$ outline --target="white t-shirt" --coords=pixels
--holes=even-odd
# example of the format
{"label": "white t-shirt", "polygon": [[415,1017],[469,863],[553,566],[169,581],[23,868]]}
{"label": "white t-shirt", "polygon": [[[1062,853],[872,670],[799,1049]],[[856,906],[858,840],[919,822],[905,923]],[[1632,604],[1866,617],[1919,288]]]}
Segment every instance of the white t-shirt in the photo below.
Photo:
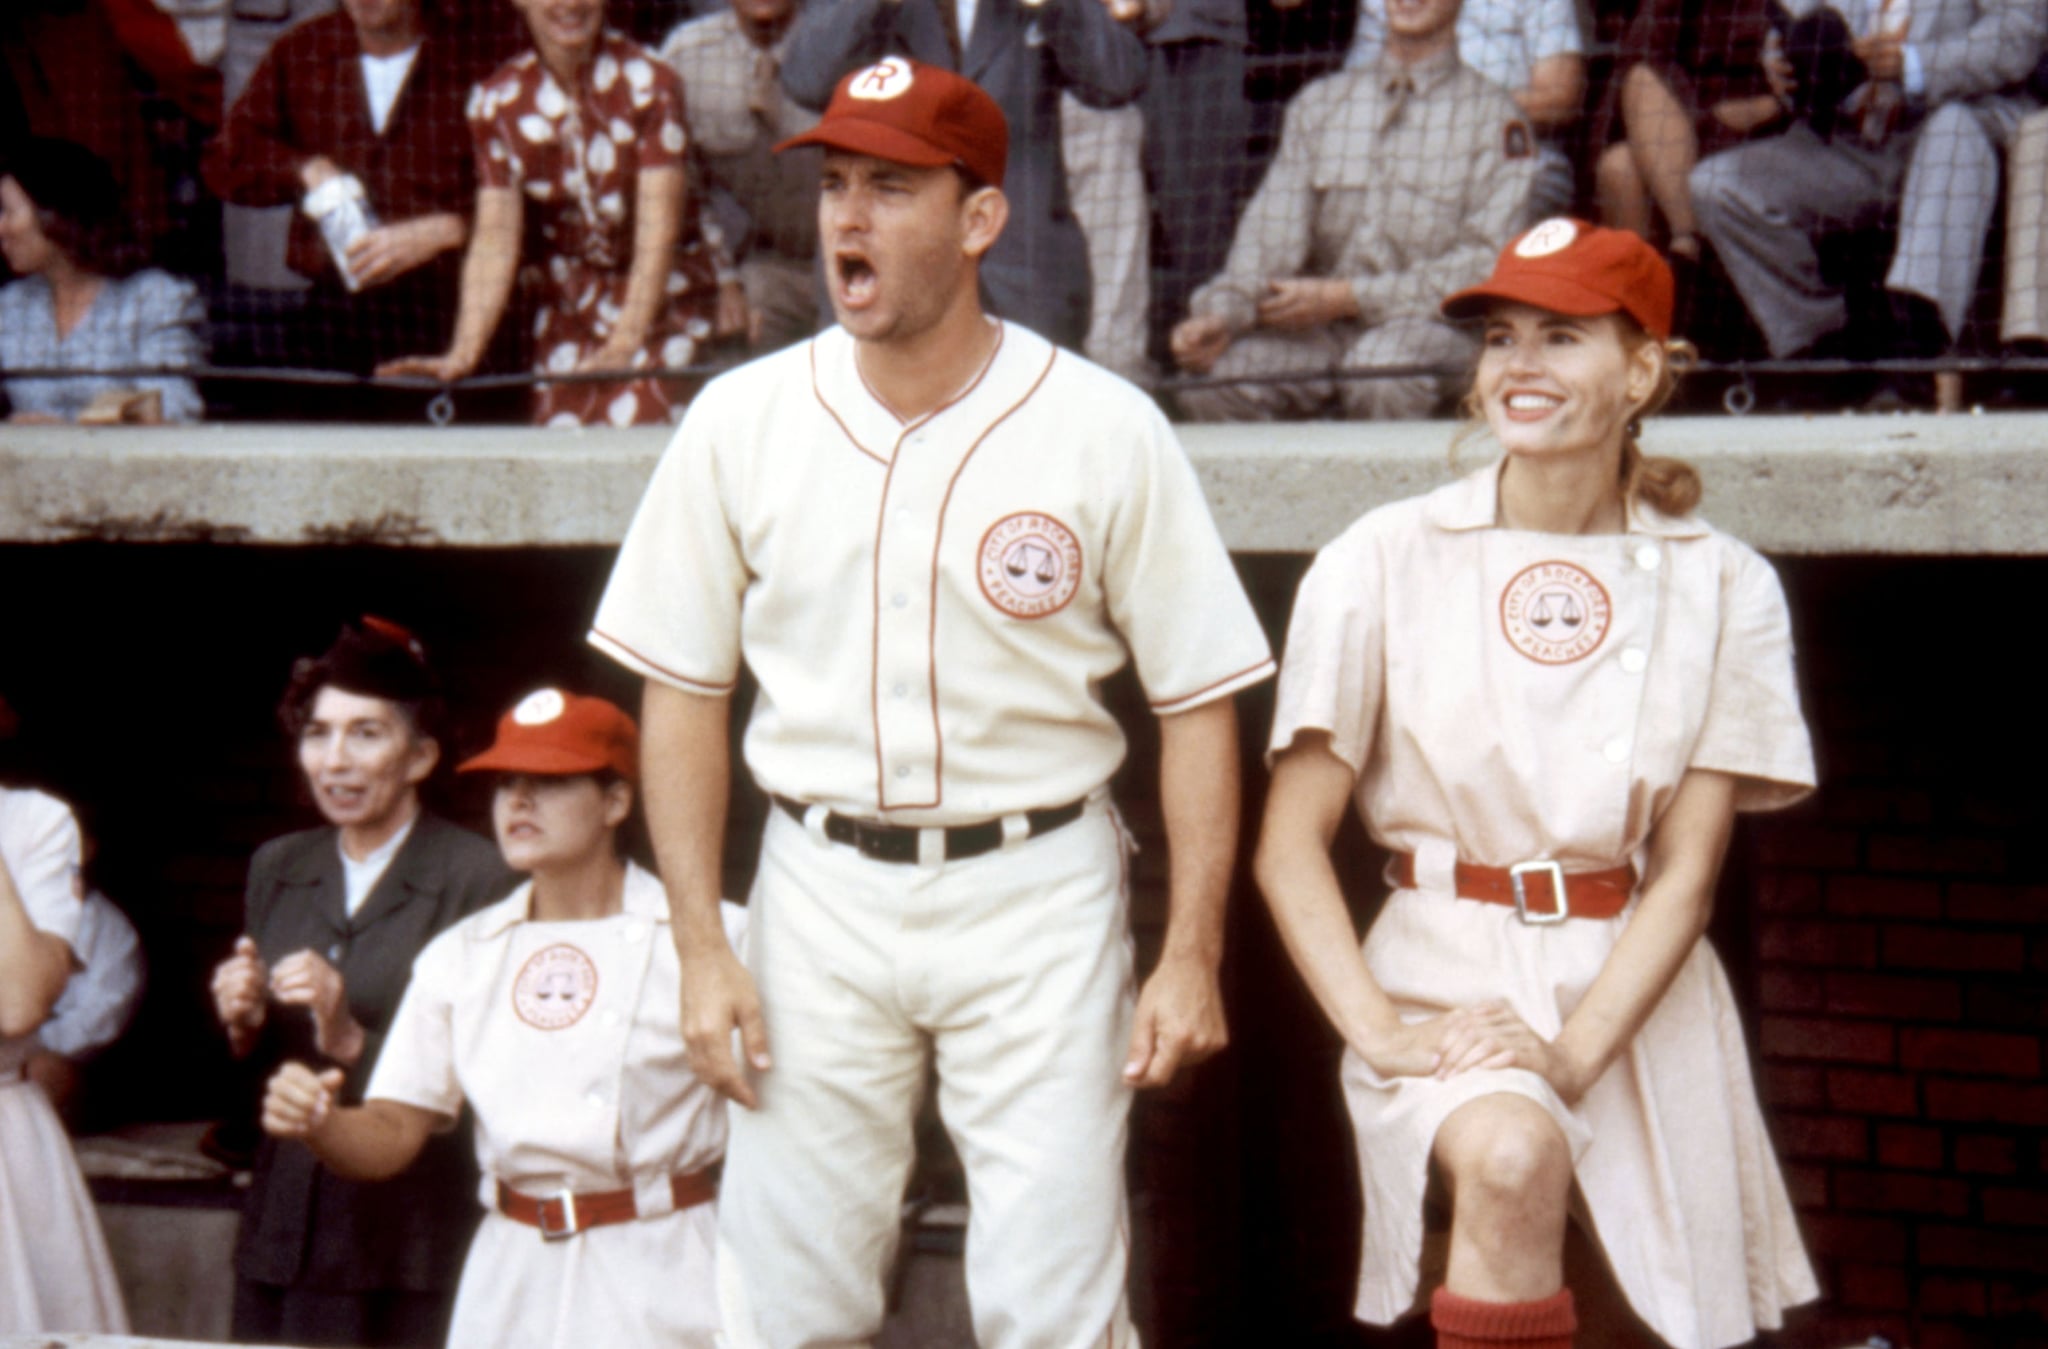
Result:
{"label": "white t-shirt", "polygon": [[388,125],[393,109],[419,51],[419,45],[415,45],[392,56],[373,56],[366,53],[359,57],[374,131],[381,136]]}

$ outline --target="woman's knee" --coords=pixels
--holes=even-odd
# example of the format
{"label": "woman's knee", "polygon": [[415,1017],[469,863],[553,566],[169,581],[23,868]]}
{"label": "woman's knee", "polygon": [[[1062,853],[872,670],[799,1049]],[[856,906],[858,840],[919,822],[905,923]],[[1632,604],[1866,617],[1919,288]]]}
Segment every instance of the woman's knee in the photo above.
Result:
{"label": "woman's knee", "polygon": [[1440,1157],[1452,1183],[1454,1202],[1462,1207],[1471,1202],[1512,1204],[1523,1207],[1554,1206],[1561,1211],[1573,1180],[1570,1147],[1555,1123],[1539,1107],[1516,1100],[1514,1108],[1494,1108],[1453,1130],[1457,1116],[1446,1122]]}

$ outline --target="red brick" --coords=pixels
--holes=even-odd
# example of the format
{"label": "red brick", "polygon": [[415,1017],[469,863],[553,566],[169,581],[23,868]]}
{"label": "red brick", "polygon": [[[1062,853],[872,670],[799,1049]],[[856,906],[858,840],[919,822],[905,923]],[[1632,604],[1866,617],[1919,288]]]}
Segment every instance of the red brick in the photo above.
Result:
{"label": "red brick", "polygon": [[1870,867],[1875,871],[1918,873],[1947,877],[1958,875],[1999,876],[2007,871],[2007,854],[2004,842],[1996,838],[1964,836],[1944,836],[1914,833],[1910,834],[1873,836],[1869,841]]}
{"label": "red brick", "polygon": [[1931,822],[1933,811],[1932,798],[1928,792],[1864,786],[1832,786],[1822,794],[1822,814],[1831,822],[1863,824],[1925,824]]}
{"label": "red brick", "polygon": [[1888,1168],[1900,1170],[1941,1170],[1944,1164],[1944,1137],[1940,1130],[1925,1127],[1892,1124],[1879,1127],[1877,1138],[1877,1153],[1880,1164]]}
{"label": "red brick", "polygon": [[1799,821],[1787,821],[1757,830],[1756,846],[1759,862],[1768,867],[1799,867],[1820,870],[1848,871],[1859,868],[1860,835],[1852,830],[1827,827]]}
{"label": "red brick", "polygon": [[1837,1301],[1846,1308],[1877,1310],[1906,1310],[1912,1305],[1910,1287],[1904,1269],[1896,1265],[1843,1264],[1838,1271]]}
{"label": "red brick", "polygon": [[1930,1079],[1923,1084],[1928,1119],[2033,1127],[2048,1127],[2048,1086],[1974,1080]]}
{"label": "red brick", "polygon": [[1824,1257],[1879,1263],[1900,1264],[1906,1259],[1908,1226],[1902,1221],[1832,1213],[1806,1214],[1804,1225],[1813,1250]]}
{"label": "red brick", "polygon": [[1775,1107],[1789,1109],[1818,1109],[1825,1106],[1826,1100],[1824,1077],[1821,1069],[1777,1064],[1765,1064],[1762,1069],[1761,1093],[1764,1100]]}
{"label": "red brick", "polygon": [[1993,793],[1964,793],[1952,799],[1947,805],[1951,817],[1969,825],[1994,829],[2033,829],[2044,818],[2048,818],[2048,802],[2037,796],[2028,796],[2012,790]]}
{"label": "red brick", "polygon": [[1869,1128],[1862,1118],[1819,1115],[1787,1114],[1777,1120],[1776,1130],[1785,1156],[1815,1160],[1862,1161],[1869,1156]]}
{"label": "red brick", "polygon": [[1826,881],[1826,908],[1832,914],[1856,917],[1884,917],[1938,919],[1943,911],[1941,886],[1935,881],[1908,880],[1860,875],[1836,875]]}
{"label": "red brick", "polygon": [[2003,1317],[2031,1316],[2037,1320],[2048,1320],[2048,1285],[2037,1280],[2017,1284],[1995,1281],[1990,1284],[1990,1314]]}
{"label": "red brick", "polygon": [[1980,1327],[1947,1322],[1922,1320],[1918,1320],[1918,1331],[1911,1343],[1914,1349],[1988,1349]]}
{"label": "red brick", "polygon": [[1918,1116],[1917,1078],[1907,1074],[1844,1070],[1834,1070],[1827,1074],[1829,1103],[1836,1111],[1861,1114],[1907,1116]]}
{"label": "red brick", "polygon": [[1799,1012],[1822,1010],[1823,990],[1820,979],[1812,972],[1786,968],[1773,968],[1762,971],[1759,983],[1759,1005],[1766,1010]]}
{"label": "red brick", "polygon": [[1969,1214],[1971,1188],[1967,1182],[1935,1176],[1883,1171],[1838,1171],[1833,1178],[1834,1205],[1844,1212],[1867,1211],[1893,1212],[1959,1218]]}
{"label": "red brick", "polygon": [[2048,1234],[2019,1234],[2009,1229],[1935,1225],[1927,1225],[1918,1230],[1916,1252],[1920,1263],[1927,1267],[1981,1271],[2013,1271],[2031,1274],[2048,1267]]}
{"label": "red brick", "polygon": [[2048,886],[2030,885],[2003,885],[1957,882],[1948,887],[1945,913],[1952,920],[2020,925],[2038,922],[2048,913]]}
{"label": "red brick", "polygon": [[2003,1224],[2048,1227],[2048,1189],[1987,1188],[1982,1195],[1983,1215],[1986,1221]]}
{"label": "red brick", "polygon": [[1974,980],[1966,991],[1966,1019],[1974,1026],[2048,1029],[2048,987],[2037,980],[2023,979],[2015,981]]}
{"label": "red brick", "polygon": [[1765,913],[1800,915],[1818,914],[1822,908],[1822,887],[1820,877],[1812,872],[1788,871],[1765,871],[1756,881],[1754,893],[1756,907]]}
{"label": "red brick", "polygon": [[1920,1312],[1926,1315],[1960,1315],[1983,1316],[1987,1309],[1986,1285],[1980,1279],[1934,1276],[1920,1279],[1917,1305]]}
{"label": "red brick", "polygon": [[2023,968],[2027,955],[2012,933],[1906,925],[1886,927],[1883,934],[1884,963],[1889,967],[1998,972],[2016,972]]}
{"label": "red brick", "polygon": [[1918,1021],[1953,1021],[1961,1016],[1963,997],[1960,985],[1950,979],[1876,974],[1830,973],[1826,977],[1825,1007],[1830,1012]]}
{"label": "red brick", "polygon": [[1839,1063],[1889,1064],[1894,1059],[1893,1028],[1882,1023],[1834,1019],[1766,1015],[1760,1021],[1760,1042],[1763,1054],[1770,1058],[1814,1059]]}
{"label": "red brick", "polygon": [[1984,1031],[1906,1029],[1901,1031],[1900,1060],[1904,1067],[1955,1073],[1972,1073],[1995,1076],[2030,1078],[2039,1076],[2040,1052],[2037,1037]]}
{"label": "red brick", "polygon": [[1874,1337],[1882,1337],[1894,1345],[1911,1344],[1912,1325],[1897,1313],[1853,1312],[1836,1309],[1828,1304],[1810,1304],[1804,1309],[1795,1309],[1788,1315],[1788,1332],[1771,1336],[1768,1342],[1789,1349],[1838,1349],[1842,1346],[1864,1346]]}
{"label": "red brick", "polygon": [[1957,1139],[1955,1146],[1955,1167],[1959,1172],[1983,1175],[2011,1175],[2018,1170],[2017,1143],[2012,1137],[1997,1135],[1967,1135]]}
{"label": "red brick", "polygon": [[1790,1163],[1781,1168],[1791,1200],[1795,1208],[1806,1210],[1825,1209],[1829,1203],[1829,1172],[1826,1166]]}
{"label": "red brick", "polygon": [[1878,946],[1877,929],[1865,924],[1825,922],[1769,921],[1762,926],[1760,951],[1763,961],[1792,964],[1868,969],[1876,967]]}

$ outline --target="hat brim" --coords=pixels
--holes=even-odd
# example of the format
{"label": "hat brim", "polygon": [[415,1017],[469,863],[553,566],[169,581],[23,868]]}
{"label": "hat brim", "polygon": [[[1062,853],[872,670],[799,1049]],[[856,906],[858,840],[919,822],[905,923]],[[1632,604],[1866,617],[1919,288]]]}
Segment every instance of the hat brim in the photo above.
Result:
{"label": "hat brim", "polygon": [[488,771],[526,773],[546,776],[565,776],[599,772],[617,768],[608,759],[555,746],[539,745],[496,745],[461,763],[457,773]]}
{"label": "hat brim", "polygon": [[1627,312],[1627,306],[1612,297],[1567,277],[1524,270],[1519,276],[1487,282],[1455,293],[1441,302],[1440,311],[1446,318],[1465,319],[1480,316],[1489,304],[1497,301],[1516,302],[1574,317],[1592,317],[1605,314]]}
{"label": "hat brim", "polygon": [[810,145],[865,155],[915,167],[944,167],[956,162],[953,154],[895,126],[865,120],[855,116],[841,114],[820,122],[809,130],[784,140],[773,147],[775,153]]}

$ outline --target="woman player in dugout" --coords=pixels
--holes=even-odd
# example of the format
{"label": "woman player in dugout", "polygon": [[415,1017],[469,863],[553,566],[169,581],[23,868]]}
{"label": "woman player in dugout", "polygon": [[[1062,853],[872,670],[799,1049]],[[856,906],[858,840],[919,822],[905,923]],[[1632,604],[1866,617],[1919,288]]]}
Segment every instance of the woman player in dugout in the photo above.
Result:
{"label": "woman player in dugout", "polygon": [[[1735,813],[1787,806],[1815,784],[1780,582],[1761,556],[1693,515],[1701,484],[1689,465],[1643,454],[1638,424],[1668,399],[1687,348],[1670,340],[1674,285],[1667,265],[1634,234],[1553,218],[1510,243],[1487,281],[1444,301],[1446,315],[1483,321],[1484,345],[1469,403],[1505,452],[1498,462],[1434,492],[1369,512],[1316,556],[1293,609],[1269,751],[1272,776],[1256,872],[1296,966],[1347,1045],[1342,1074],[1364,1185],[1364,1244],[1355,1315],[1385,1325],[1418,1306],[1426,1192],[1435,1185],[1451,1211],[1447,1271],[1427,1303],[1440,1346],[1569,1346],[1578,1323],[1562,1260],[1568,1218],[1588,1229],[1637,1318],[1678,1349],[1716,1349],[1748,1340],[1818,1291],[1760,1114],[1734,1000],[1705,932]],[[1390,854],[1387,900],[1360,948],[1329,852],[1347,806]]]}

